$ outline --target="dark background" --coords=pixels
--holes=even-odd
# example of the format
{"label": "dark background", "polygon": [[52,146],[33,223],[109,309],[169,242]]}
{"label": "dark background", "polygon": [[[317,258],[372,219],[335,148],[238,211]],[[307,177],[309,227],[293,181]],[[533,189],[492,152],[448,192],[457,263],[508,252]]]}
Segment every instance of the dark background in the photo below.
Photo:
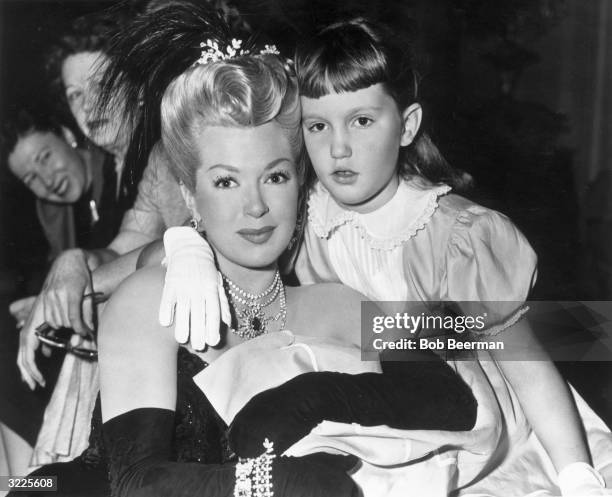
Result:
{"label": "dark background", "polygon": [[[532,298],[545,300],[612,300],[612,218],[610,161],[612,122],[612,8],[607,0],[362,0],[328,1],[240,0],[232,3],[242,12],[252,28],[266,32],[281,47],[289,47],[317,25],[352,12],[384,19],[412,36],[418,49],[422,78],[422,101],[431,135],[452,164],[472,174],[476,186],[465,195],[508,215],[523,231],[539,255],[539,278]],[[43,56],[48,45],[71,19],[116,3],[107,1],[0,0],[0,118],[12,106],[35,102],[47,105],[52,99],[46,92]],[[17,295],[35,293],[45,266],[46,246],[36,220],[32,195],[6,173],[6,164],[0,164],[0,306]],[[612,421],[612,363],[585,364],[563,363],[560,367],[581,389],[598,411]],[[3,311],[2,326],[8,330],[12,325]]]}

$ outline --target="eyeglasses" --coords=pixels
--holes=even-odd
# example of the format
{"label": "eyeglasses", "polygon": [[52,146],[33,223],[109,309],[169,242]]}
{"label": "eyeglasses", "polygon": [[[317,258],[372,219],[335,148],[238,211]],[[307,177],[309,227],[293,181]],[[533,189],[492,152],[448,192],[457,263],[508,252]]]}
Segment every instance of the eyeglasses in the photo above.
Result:
{"label": "eyeglasses", "polygon": [[[71,345],[71,336],[75,333],[71,333],[70,336],[64,336],[45,322],[36,328],[35,333],[40,342],[51,347],[61,349],[73,354],[81,358],[93,361],[97,360],[98,355],[96,347],[97,317],[97,313],[93,312],[94,324],[94,333],[89,335],[87,339],[92,342],[93,348],[88,348]],[[94,306],[107,300],[106,295],[100,292],[94,292],[84,295],[83,299],[91,298]]]}

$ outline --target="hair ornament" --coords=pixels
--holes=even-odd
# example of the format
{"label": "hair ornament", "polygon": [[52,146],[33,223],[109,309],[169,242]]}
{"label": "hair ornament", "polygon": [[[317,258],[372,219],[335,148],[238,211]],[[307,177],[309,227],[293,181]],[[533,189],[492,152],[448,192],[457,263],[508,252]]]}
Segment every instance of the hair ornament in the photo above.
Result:
{"label": "hair ornament", "polygon": [[[226,60],[237,57],[250,54],[250,50],[241,49],[243,41],[239,39],[233,38],[230,44],[225,47],[225,51],[221,50],[217,41],[209,39],[200,43],[201,56],[193,65],[205,65],[210,62],[216,62],[222,60]],[[280,53],[275,45],[265,45],[263,49],[258,53],[261,55],[267,54],[280,55]]]}
{"label": "hair ornament", "polygon": [[196,61],[194,65],[204,65],[210,62],[215,62],[221,60],[225,60],[234,57],[248,54],[250,51],[241,49],[242,44],[242,40],[233,38],[230,45],[226,46],[224,53],[220,48],[218,42],[210,39],[200,43],[200,48],[202,49],[200,58]]}
{"label": "hair ornament", "polygon": [[258,52],[262,55],[267,54],[277,55],[281,55],[277,48],[276,45],[270,45],[266,44],[263,49]]}

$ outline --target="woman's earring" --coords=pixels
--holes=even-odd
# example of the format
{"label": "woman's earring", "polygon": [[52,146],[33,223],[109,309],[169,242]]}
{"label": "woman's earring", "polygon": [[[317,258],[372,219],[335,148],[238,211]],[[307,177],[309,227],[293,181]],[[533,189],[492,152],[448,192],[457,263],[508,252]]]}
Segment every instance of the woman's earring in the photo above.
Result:
{"label": "woman's earring", "polygon": [[193,215],[189,222],[191,227],[199,233],[200,233],[204,230],[201,229],[202,218],[198,216]]}

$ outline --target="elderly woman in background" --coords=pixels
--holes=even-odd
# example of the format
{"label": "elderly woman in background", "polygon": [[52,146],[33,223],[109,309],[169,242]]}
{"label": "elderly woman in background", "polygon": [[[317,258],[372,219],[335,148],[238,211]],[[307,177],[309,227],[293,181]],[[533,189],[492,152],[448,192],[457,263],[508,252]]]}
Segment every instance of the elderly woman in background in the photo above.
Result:
{"label": "elderly woman in background", "polygon": [[[120,178],[127,146],[125,125],[116,113],[108,113],[112,118],[100,114],[95,107],[98,96],[99,64],[103,63],[109,40],[117,26],[105,17],[79,18],[50,54],[48,63],[53,89],[64,97],[76,122],[84,135],[107,152],[105,159],[94,174],[105,176],[106,190],[105,223],[107,227],[107,236],[85,244],[77,243],[60,253],[53,263],[43,286],[42,292],[34,302],[23,328],[18,362],[22,376],[32,390],[37,384],[44,385],[45,381],[35,364],[34,355],[39,342],[34,335],[34,329],[44,321],[56,328],[68,327],[68,315],[81,314],[80,305],[60,307],[78,274],[89,279],[90,266],[94,267],[106,257],[105,250],[97,250],[111,242],[116,235],[125,209],[118,195]],[[85,334],[92,328],[89,321],[90,327],[81,326],[76,331]]]}
{"label": "elderly woman in background", "polygon": [[[46,381],[39,369],[40,357],[37,352],[41,345],[35,331],[45,321],[55,328],[67,327],[68,315],[78,315],[81,320],[80,299],[78,306],[66,306],[66,295],[72,291],[74,280],[89,279],[89,270],[105,258],[106,249],[102,249],[116,236],[126,205],[125,196],[119,186],[127,146],[126,125],[117,111],[120,105],[115,102],[104,112],[95,106],[99,93],[98,82],[109,40],[120,23],[117,19],[96,16],[75,21],[70,31],[62,38],[49,57],[49,69],[54,89],[63,95],[82,133],[95,145],[92,152],[75,154],[63,147],[60,155],[52,153],[62,144],[50,133],[30,133],[25,124],[17,131],[18,140],[9,158],[11,168],[38,189],[44,180],[53,182],[49,199],[57,203],[79,200],[86,203],[84,208],[78,203],[70,208],[75,211],[76,232],[86,234],[81,224],[91,222],[91,233],[87,236],[66,235],[68,239],[63,251],[55,258],[38,297],[23,299],[12,304],[11,310],[17,319],[24,322],[20,334],[17,362],[21,376],[32,390],[38,385],[46,387]],[[98,386],[97,365],[69,353],[65,358],[50,400],[40,432],[40,418],[35,416],[34,436],[38,435],[31,464],[36,465],[77,455],[87,445],[88,423]],[[85,316],[87,323],[78,330],[84,335],[90,335],[93,328],[93,297],[83,300],[90,310]],[[68,167],[75,173],[70,180],[65,172]],[[39,147],[40,155],[31,157],[35,146]],[[98,162],[90,162],[89,155],[99,157]],[[83,187],[85,196],[79,194],[78,189]]]}
{"label": "elderly woman in background", "polygon": [[[55,202],[85,200],[77,191],[81,187],[92,190],[94,204],[87,201],[84,210],[78,206],[47,205],[37,211],[44,216],[43,224],[55,233],[55,227],[66,231],[52,244],[64,251],[57,254],[43,288],[43,293],[50,297],[49,288],[55,286],[68,274],[85,274],[89,269],[78,265],[79,256],[86,253],[76,246],[91,248],[104,247],[116,235],[123,210],[117,197],[117,168],[112,156],[94,148],[90,152],[75,154],[69,151],[61,140],[62,131],[55,130],[59,135],[47,133],[29,133],[31,126],[23,116],[22,122],[16,121],[9,159],[9,166],[42,194],[41,182],[52,176],[57,183],[51,186],[55,191],[48,200]],[[116,22],[98,19],[94,21],[81,19],[75,22],[72,32],[64,37],[50,58],[53,85],[57,92],[61,83],[61,95],[70,87],[74,95],[68,99],[76,121],[85,135],[115,154],[122,154],[121,146],[112,146],[110,136],[123,141],[125,133],[111,127],[119,128],[118,123],[109,121],[108,132],[93,119],[92,109],[94,82],[91,77],[95,71],[93,58],[105,51],[112,31],[116,29]],[[33,390],[37,383],[44,388],[46,382],[37,364],[42,360],[35,354],[40,346],[34,330],[45,320],[43,298],[28,297],[12,303],[10,310],[22,328],[20,335],[17,361],[22,380]],[[42,410],[48,397],[46,393],[26,396],[12,379],[12,369],[10,378],[5,377],[3,383],[10,389],[3,393],[2,405],[13,413],[4,413],[2,418],[18,420],[19,430],[29,444],[33,443],[41,426]],[[92,380],[97,384],[93,365],[83,365],[88,374],[71,369],[79,362],[71,358],[60,373],[59,382],[66,384],[77,378],[78,389],[72,384],[74,398],[81,400],[80,409],[91,412],[90,402],[81,394],[91,389]],[[55,415],[49,416],[45,424],[51,432],[57,432],[57,425],[62,417],[70,423],[75,423],[69,412],[63,412],[64,394],[55,397]],[[56,323],[65,318],[58,306],[49,303],[58,299],[57,294],[47,299],[48,321]],[[39,438],[40,453],[45,455],[40,461],[54,460],[58,452],[65,456],[65,450],[50,447],[55,444],[41,443]],[[90,236],[76,236],[71,225],[76,221],[75,231],[85,233],[80,225],[89,223],[88,219],[101,218],[93,224]],[[40,146],[41,155],[30,162],[28,155],[32,146]],[[60,172],[72,163],[72,181]],[[61,152],[62,162],[50,150]],[[85,169],[78,169],[83,159],[86,164]],[[51,380],[57,376],[48,371]],[[106,186],[103,200],[102,183]],[[71,209],[77,216],[70,216]],[[57,223],[52,229],[49,223]],[[34,456],[34,464],[40,458]],[[88,54],[84,59],[78,55]],[[75,310],[64,309],[63,313]],[[49,394],[54,385],[49,385]],[[62,357],[55,357],[54,363]],[[68,448],[72,445],[69,437]]]}
{"label": "elderly woman in background", "polygon": [[[65,251],[56,259],[47,276],[41,293],[34,302],[21,333],[21,344],[18,362],[22,376],[33,390],[37,384],[42,386],[45,381],[36,364],[35,353],[39,345],[35,335],[35,328],[44,321],[54,328],[71,328],[83,336],[91,333],[93,325],[93,312],[90,300],[82,298],[93,290],[109,294],[120,281],[134,270],[142,246],[161,237],[166,227],[183,224],[189,216],[176,182],[167,169],[167,160],[161,147],[157,147],[149,154],[156,140],[130,142],[133,131],[139,127],[137,113],[127,117],[122,99],[109,93],[102,99],[101,80],[108,60],[110,38],[115,31],[128,22],[117,22],[114,16],[96,16],[76,21],[70,32],[63,36],[51,53],[48,64],[57,90],[61,91],[81,131],[94,143],[111,154],[115,173],[115,192],[114,239],[93,247],[81,247]],[[147,161],[148,165],[136,192],[135,187]],[[137,194],[134,206],[123,216],[124,212]],[[123,169],[126,163],[130,164],[129,171]]]}

